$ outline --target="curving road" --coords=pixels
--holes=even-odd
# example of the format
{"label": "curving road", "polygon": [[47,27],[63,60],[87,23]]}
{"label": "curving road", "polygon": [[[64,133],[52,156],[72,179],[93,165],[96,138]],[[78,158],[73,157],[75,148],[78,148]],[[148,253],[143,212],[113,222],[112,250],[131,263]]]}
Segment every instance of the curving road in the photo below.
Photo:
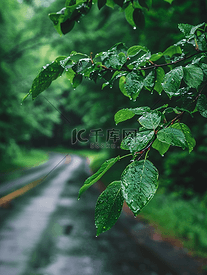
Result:
{"label": "curving road", "polygon": [[28,194],[15,199],[11,209],[0,209],[0,217],[7,217],[1,219],[0,236],[0,275],[120,275],[167,275],[176,274],[165,267],[159,264],[135,242],[124,226],[125,222],[124,213],[113,229],[103,234],[96,238],[94,222],[94,210],[98,192],[95,188],[90,188],[82,197],[78,202],[77,198],[79,189],[90,172],[85,159],[75,155],[67,156],[65,159],[63,154],[52,153],[48,162],[40,166],[27,170],[20,178],[6,183],[0,186],[0,195],[4,194],[31,182],[42,178],[44,179],[40,186],[35,188],[28,192]]}

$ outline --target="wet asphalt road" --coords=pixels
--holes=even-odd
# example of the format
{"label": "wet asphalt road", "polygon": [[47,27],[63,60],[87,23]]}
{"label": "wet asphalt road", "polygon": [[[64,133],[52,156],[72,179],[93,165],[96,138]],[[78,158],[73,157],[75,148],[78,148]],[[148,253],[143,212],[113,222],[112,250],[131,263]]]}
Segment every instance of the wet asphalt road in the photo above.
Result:
{"label": "wet asphalt road", "polygon": [[171,273],[159,266],[138,246],[133,238],[126,234],[123,225],[125,217],[122,215],[120,219],[114,227],[109,231],[97,237],[94,222],[94,211],[98,193],[96,189],[90,187],[78,202],[77,198],[79,189],[83,183],[85,178],[89,175],[89,169],[86,160],[74,155],[66,158],[53,170],[54,167],[60,162],[64,155],[52,153],[49,161],[43,165],[26,171],[21,177],[6,184],[0,186],[0,194],[6,193],[9,189],[13,190],[20,187],[48,174],[44,181],[40,186],[33,189],[26,195],[15,199],[11,209],[0,209],[1,220],[0,235],[0,275],[119,275],[170,275]]}

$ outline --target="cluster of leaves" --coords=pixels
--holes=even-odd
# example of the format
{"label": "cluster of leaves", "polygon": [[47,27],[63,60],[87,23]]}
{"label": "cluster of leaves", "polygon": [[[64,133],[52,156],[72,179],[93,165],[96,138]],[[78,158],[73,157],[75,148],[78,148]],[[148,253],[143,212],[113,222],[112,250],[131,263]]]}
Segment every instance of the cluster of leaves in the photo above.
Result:
{"label": "cluster of leaves", "polygon": [[[49,17],[53,23],[55,28],[60,35],[64,34],[64,35],[71,31],[75,25],[75,23],[80,21],[81,17],[85,16],[89,12],[92,7],[92,4],[95,4],[97,1],[98,8],[100,9],[106,6],[113,8],[117,5],[119,6],[121,10],[125,12],[125,17],[129,24],[136,28],[136,27],[143,28],[145,24],[145,20],[143,10],[145,9],[149,10],[152,4],[152,0],[66,0],[65,7],[56,13],[49,13]],[[171,4],[173,0],[163,0]]]}
{"label": "cluster of leaves", "polygon": [[[204,93],[207,85],[207,41],[206,22],[195,26],[180,23],[178,27],[183,34],[184,38],[164,51],[152,54],[145,46],[137,45],[127,48],[125,44],[119,42],[107,51],[96,54],[94,58],[85,54],[73,51],[69,56],[61,56],[51,63],[44,66],[33,82],[31,89],[26,97],[31,94],[34,99],[49,86],[53,81],[64,73],[74,88],[81,84],[83,77],[87,78],[95,82],[99,79],[104,80],[102,88],[108,86],[112,87],[115,81],[119,81],[119,87],[124,96],[135,101],[142,91],[165,93],[170,99],[175,97],[177,106],[170,106],[166,104],[153,110],[146,106],[121,109],[115,114],[114,118],[116,125],[138,115],[139,128],[136,135],[128,135],[121,141],[121,149],[131,151],[128,155],[110,159],[103,163],[99,170],[85,181],[79,192],[79,196],[102,177],[113,165],[124,157],[131,156],[131,162],[122,173],[120,180],[112,182],[98,198],[95,211],[95,221],[97,229],[97,235],[109,229],[113,226],[120,215],[124,199],[135,216],[153,198],[158,186],[158,169],[147,159],[150,148],[158,150],[161,155],[165,154],[171,145],[192,151],[196,143],[188,126],[180,121],[185,111],[192,116],[195,112],[199,112],[203,117],[207,118],[207,99]],[[66,1],[67,6],[63,13],[53,17],[56,22],[55,27],[59,33],[63,32],[63,23],[72,20],[80,15],[78,10],[86,9],[91,1],[85,2],[80,1],[71,6],[71,1]],[[136,2],[124,2],[116,1],[120,6],[125,7],[125,11]],[[140,1],[135,3],[147,8],[150,1]],[[99,8],[103,6],[104,1],[98,1]]]}

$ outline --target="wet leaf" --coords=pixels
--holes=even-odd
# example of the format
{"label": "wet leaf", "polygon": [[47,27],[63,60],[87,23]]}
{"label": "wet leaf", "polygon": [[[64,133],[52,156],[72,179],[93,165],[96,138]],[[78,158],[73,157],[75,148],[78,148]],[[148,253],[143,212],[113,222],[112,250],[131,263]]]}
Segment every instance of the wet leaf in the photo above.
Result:
{"label": "wet leaf", "polygon": [[169,144],[165,143],[162,142],[157,139],[156,138],[152,145],[153,148],[159,151],[160,155],[163,156],[168,150],[170,146]]}
{"label": "wet leaf", "polygon": [[114,4],[115,3],[121,7],[123,6],[124,0],[114,0]]}
{"label": "wet leaf", "polygon": [[146,2],[146,0],[138,0],[138,1],[140,5],[141,6],[147,8],[148,11],[149,9],[149,8]]}
{"label": "wet leaf", "polygon": [[119,88],[123,94],[131,99],[132,99],[131,95],[127,93],[127,90],[125,89],[126,77],[125,76],[121,76],[119,80]]}
{"label": "wet leaf", "polygon": [[121,110],[120,110],[115,114],[114,119],[116,124],[118,124],[118,123],[132,118],[132,116],[133,118],[135,114],[131,111],[128,109],[123,109]]}
{"label": "wet leaf", "polygon": [[173,1],[174,0],[163,0],[171,4]]}
{"label": "wet leaf", "polygon": [[205,23],[202,23],[198,25],[194,26],[189,24],[185,24],[181,23],[182,24],[178,24],[178,28],[179,28],[181,32],[183,32],[186,37],[189,37],[193,35],[197,30],[198,29],[203,26],[204,26]]}
{"label": "wet leaf", "polygon": [[147,49],[145,47],[138,45],[137,46],[133,46],[128,49],[127,54],[129,57],[132,57],[136,55],[141,51],[147,52]]}
{"label": "wet leaf", "polygon": [[32,86],[29,92],[29,94],[32,94],[32,99],[34,99],[41,93],[49,87],[52,82],[60,76],[61,76],[64,70],[64,69],[61,65],[60,61],[65,59],[67,57],[63,56],[56,59],[56,60],[51,63],[46,65],[47,66],[43,66],[43,68],[39,74],[34,80],[32,84]]}
{"label": "wet leaf", "polygon": [[[154,62],[160,59],[163,55],[163,53],[161,52],[154,54],[151,55],[150,60]],[[159,66],[158,68],[160,68]]]}
{"label": "wet leaf", "polygon": [[188,126],[183,123],[176,123],[172,125],[172,128],[177,129],[179,129],[183,134],[185,138],[186,147],[188,148],[189,152],[190,153],[193,149],[195,147],[196,143],[195,139],[193,138],[190,130]]}
{"label": "wet leaf", "polygon": [[106,0],[98,0],[98,5],[99,11],[105,4],[106,6]]}
{"label": "wet leaf", "polygon": [[115,123],[117,124],[126,120],[130,119],[136,115],[141,115],[146,112],[151,110],[150,109],[149,107],[138,107],[136,108],[128,108],[122,109],[117,112],[114,117]]}
{"label": "wet leaf", "polygon": [[145,148],[152,139],[154,136],[154,131],[146,130],[148,131],[143,131],[136,134],[136,136],[130,136],[130,135],[124,138],[122,142],[120,148],[126,150],[130,150],[130,151],[133,155],[137,152],[138,152]]}
{"label": "wet leaf", "polygon": [[138,96],[144,85],[144,78],[140,75],[137,74],[133,72],[127,74],[125,84],[124,82],[124,87],[127,93],[131,98],[135,100]]}
{"label": "wet leaf", "polygon": [[143,29],[145,26],[145,19],[144,14],[142,10],[143,9],[135,8],[133,14],[133,19],[135,23],[135,25],[139,28]]}
{"label": "wet leaf", "polygon": [[186,139],[184,133],[179,129],[178,129],[171,127],[167,127],[169,128],[165,128],[159,131],[158,131],[157,135],[157,139],[162,142],[174,146],[182,147],[184,149],[189,146],[186,143]]}
{"label": "wet leaf", "polygon": [[83,78],[81,74],[76,74],[73,79],[73,88],[75,88],[81,84],[82,80],[82,78]]}
{"label": "wet leaf", "polygon": [[167,73],[164,78],[162,85],[164,90],[170,98],[175,95],[180,86],[182,78],[183,78],[183,70],[182,66],[180,66],[176,68]]}
{"label": "wet leaf", "polygon": [[197,105],[196,106],[199,112],[203,117],[207,118],[207,99],[205,95],[201,94],[198,99],[197,101]]}
{"label": "wet leaf", "polygon": [[95,183],[111,168],[120,158],[120,156],[115,157],[117,158],[112,158],[108,160],[105,161],[101,166],[97,172],[85,180],[84,185],[80,188],[79,192],[79,196],[78,197],[79,199],[83,192],[84,192],[91,186]]}
{"label": "wet leaf", "polygon": [[136,25],[133,19],[133,15],[134,9],[132,3],[130,3],[126,9],[125,7],[125,17],[128,22],[132,27],[136,27]]}
{"label": "wet leaf", "polygon": [[71,84],[73,84],[73,80],[76,74],[71,68],[67,70],[66,71],[66,75]]}
{"label": "wet leaf", "polygon": [[194,88],[198,88],[198,86],[202,83],[203,79],[203,72],[201,68],[197,66],[191,64],[183,68],[184,76],[184,80],[186,84],[190,87]]}
{"label": "wet leaf", "polygon": [[140,124],[144,127],[148,129],[153,129],[155,130],[157,128],[160,123],[161,119],[161,113],[158,111],[151,111],[153,112],[148,112],[141,116],[138,121],[139,121]]}
{"label": "wet leaf", "polygon": [[158,171],[154,165],[150,161],[146,160],[142,160],[140,161],[135,161],[126,167],[121,176],[121,180],[122,192],[124,198],[127,204],[136,217],[139,212],[153,197],[158,187]]}
{"label": "wet leaf", "polygon": [[145,88],[151,91],[154,86],[155,80],[155,71],[151,71],[145,78],[144,80],[144,84]]}
{"label": "wet leaf", "polygon": [[182,50],[181,50],[180,46],[173,45],[169,47],[163,52],[163,55],[167,55],[171,58],[174,54],[182,54]]}
{"label": "wet leaf", "polygon": [[155,79],[156,77],[154,89],[155,90],[159,93],[157,94],[161,94],[162,90],[163,90],[162,83],[164,79],[165,75],[165,73],[163,69],[164,68],[158,67],[156,70],[156,74]]}
{"label": "wet leaf", "polygon": [[110,229],[115,224],[121,213],[123,205],[124,200],[121,189],[121,181],[114,181],[102,192],[97,201],[95,209],[95,223],[97,230],[97,236],[106,231]]}

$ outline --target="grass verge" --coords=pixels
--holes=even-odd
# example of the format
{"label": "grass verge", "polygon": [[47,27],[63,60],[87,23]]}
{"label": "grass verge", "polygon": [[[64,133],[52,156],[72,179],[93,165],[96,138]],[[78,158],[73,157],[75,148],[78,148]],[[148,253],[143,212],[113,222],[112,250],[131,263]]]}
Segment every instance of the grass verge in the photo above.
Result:
{"label": "grass verge", "polygon": [[159,232],[163,235],[164,239],[169,240],[173,240],[173,238],[179,238],[184,247],[187,248],[189,254],[200,257],[207,257],[207,239],[206,235],[207,221],[207,217],[206,208],[202,201],[197,197],[191,200],[185,201],[182,197],[178,196],[174,193],[169,194],[165,189],[161,188],[149,204],[141,211],[140,216],[148,220],[150,223],[155,224]]}
{"label": "grass verge", "polygon": [[1,161],[0,164],[0,173],[8,173],[14,170],[24,168],[28,168],[42,164],[48,160],[48,154],[44,151],[36,149],[31,149],[33,150],[23,150],[18,153],[15,157],[16,158],[12,158],[8,161]]}
{"label": "grass verge", "polygon": [[45,151],[37,149],[33,149],[29,150],[21,150],[16,154],[14,158],[7,160],[2,159],[0,162],[0,169],[1,181],[5,181],[13,179],[19,176],[20,176],[22,170],[25,169],[40,165],[44,163],[48,160],[49,156],[48,155]]}

